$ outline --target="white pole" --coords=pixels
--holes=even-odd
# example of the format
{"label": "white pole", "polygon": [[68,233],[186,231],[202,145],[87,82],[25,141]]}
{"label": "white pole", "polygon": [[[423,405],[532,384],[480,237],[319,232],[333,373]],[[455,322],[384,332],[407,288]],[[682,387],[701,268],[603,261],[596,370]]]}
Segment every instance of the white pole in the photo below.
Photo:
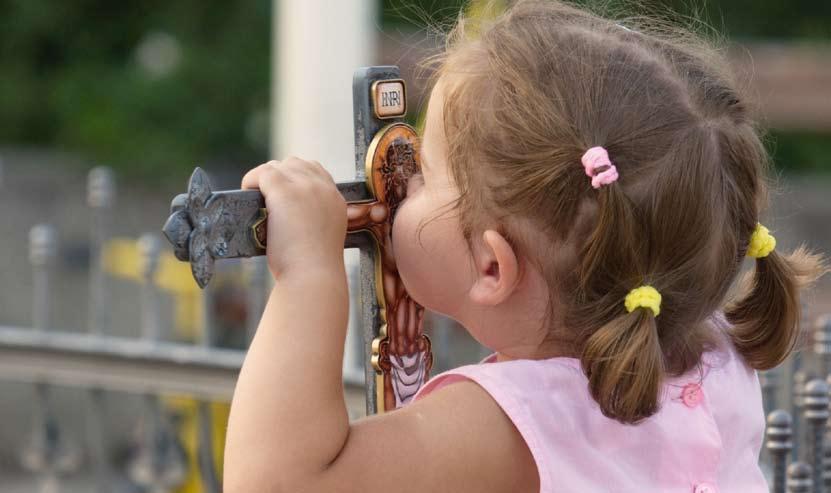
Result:
{"label": "white pole", "polygon": [[303,159],[319,161],[330,171],[336,181],[347,181],[355,177],[352,99],[352,74],[357,67],[375,64],[376,2],[365,0],[274,0],[273,42],[271,158],[278,159],[293,155]]}
{"label": "white pole", "polygon": [[[355,178],[352,94],[352,78],[355,68],[376,64],[376,23],[377,0],[273,0],[272,65],[271,158],[280,159],[294,155],[302,159],[319,161],[332,175],[335,181],[347,181]],[[359,294],[359,258],[355,251],[346,251],[346,270],[350,277],[350,319],[344,355],[344,372],[348,375],[363,375],[363,347],[360,306],[356,298]],[[358,418],[366,413],[363,403],[349,410],[351,418]]]}

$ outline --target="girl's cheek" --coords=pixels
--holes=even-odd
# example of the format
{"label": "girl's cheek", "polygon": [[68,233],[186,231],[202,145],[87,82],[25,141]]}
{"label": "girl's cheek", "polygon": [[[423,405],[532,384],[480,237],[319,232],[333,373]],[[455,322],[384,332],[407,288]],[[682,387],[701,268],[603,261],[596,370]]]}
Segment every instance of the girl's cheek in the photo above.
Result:
{"label": "girl's cheek", "polygon": [[[420,207],[418,194],[414,194],[406,199],[399,207],[393,222],[392,231],[392,249],[399,271],[403,278],[412,278],[412,271],[418,263],[422,253],[418,247],[416,239],[416,230],[419,222],[422,218],[423,207]],[[406,287],[408,279],[404,279]]]}
{"label": "girl's cheek", "polygon": [[[428,309],[450,316],[454,316],[453,307],[461,303],[458,293],[463,291],[459,270],[465,264],[457,253],[464,250],[450,240],[450,232],[442,224],[448,222],[440,220],[428,221],[436,215],[427,195],[422,191],[406,201],[399,210],[393,225],[392,238],[392,251],[401,281],[412,299]],[[419,226],[426,221],[423,230],[419,231]]]}
{"label": "girl's cheek", "polygon": [[395,246],[408,241],[408,231],[413,218],[413,208],[414,196],[408,194],[408,196],[399,206],[393,219],[391,239],[392,241],[395,255],[398,256],[398,252]]}
{"label": "girl's cheek", "polygon": [[412,265],[417,262],[417,252],[412,249],[416,234],[415,229],[424,211],[423,200],[421,192],[424,186],[422,173],[412,174],[407,184],[407,197],[400,203],[393,219],[391,239],[393,254],[400,274],[406,287]]}

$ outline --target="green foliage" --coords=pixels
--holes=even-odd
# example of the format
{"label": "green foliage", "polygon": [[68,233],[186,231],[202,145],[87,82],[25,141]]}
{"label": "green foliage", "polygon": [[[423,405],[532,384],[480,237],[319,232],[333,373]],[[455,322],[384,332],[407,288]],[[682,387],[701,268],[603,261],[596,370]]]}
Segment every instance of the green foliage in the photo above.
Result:
{"label": "green foliage", "polygon": [[685,13],[704,9],[704,19],[710,24],[717,27],[729,36],[743,38],[757,38],[819,40],[828,41],[831,37],[831,3],[825,0],[746,0],[712,1],[708,2],[685,0],[669,0],[667,4],[677,11]]}
{"label": "green foliage", "polygon": [[817,132],[788,132],[774,131],[769,134],[766,144],[777,167],[783,171],[791,173],[811,174],[818,173],[831,173],[831,162],[828,158],[831,153],[831,135]]}
{"label": "green foliage", "polygon": [[[788,39],[794,38],[824,40],[831,40],[831,2],[824,0],[718,0],[569,0],[573,3],[598,6],[603,10],[630,10],[633,5],[640,12],[674,12],[681,16],[695,17],[717,28],[729,36],[744,38],[750,37]],[[386,27],[423,27],[424,14],[435,22],[443,23],[454,20],[459,9],[475,0],[381,0]]]}
{"label": "green foliage", "polygon": [[[143,0],[116,2],[109,0],[0,0],[0,146],[40,146],[72,151],[140,177],[161,180],[184,176],[198,163],[244,169],[267,158],[267,116],[269,108],[271,0]],[[706,3],[690,0],[658,0],[642,4],[646,11],[655,6],[668,6],[686,15],[703,9],[708,22],[732,36],[819,39],[829,40],[831,27],[831,3],[824,1],[736,0]],[[427,24],[448,26],[467,0],[383,0],[379,2],[380,25],[388,32],[405,32]],[[805,169],[805,163],[822,163],[831,150],[825,135],[795,136],[778,134],[777,158],[793,169]],[[154,39],[173,43],[179,62],[155,75],[140,62],[138,53]]]}
{"label": "green foliage", "polygon": [[[574,3],[590,6],[596,11],[622,13],[626,15],[656,15],[674,20],[684,25],[691,24],[699,29],[705,24],[705,34],[712,35],[711,29],[729,38],[738,39],[752,38],[787,41],[791,40],[831,42],[831,2],[824,0],[796,0],[785,2],[774,0],[731,0],[727,1],[679,0],[570,0]],[[816,132],[770,131],[766,137],[766,144],[776,166],[785,172],[800,173],[831,173],[831,162],[827,158],[831,153],[831,134]],[[427,24],[443,26],[453,22],[459,9],[478,0],[382,0],[387,26],[393,26],[397,29],[424,29]]]}
{"label": "green foliage", "polygon": [[433,26],[438,25],[446,26],[451,25],[462,8],[472,0],[383,0],[380,2],[382,13],[382,22],[384,29],[392,31],[398,30],[405,31],[410,31],[414,29],[422,29],[429,25]]}
{"label": "green foliage", "polygon": [[[206,159],[249,165],[265,158],[265,146],[246,136],[246,127],[258,112],[267,111],[269,103],[271,2],[267,0],[239,0],[235,2],[200,0],[113,2],[106,0],[77,0],[66,3],[44,0],[0,0],[0,130],[0,145],[42,145],[77,151],[93,159],[146,177],[185,172]],[[137,49],[156,34],[178,46],[179,60],[168,73],[153,75],[138,60]]]}

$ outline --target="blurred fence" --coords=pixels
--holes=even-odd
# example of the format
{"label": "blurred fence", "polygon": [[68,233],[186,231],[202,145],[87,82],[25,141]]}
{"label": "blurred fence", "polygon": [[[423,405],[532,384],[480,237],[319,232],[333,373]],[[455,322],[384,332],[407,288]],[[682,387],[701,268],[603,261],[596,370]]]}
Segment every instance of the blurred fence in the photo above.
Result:
{"label": "blurred fence", "polygon": [[[0,380],[31,383],[34,397],[27,443],[18,450],[21,465],[28,471],[28,491],[49,492],[72,491],[123,492],[220,492],[221,456],[227,407],[247,346],[265,302],[267,271],[263,258],[248,259],[233,266],[245,289],[246,337],[238,349],[218,347],[213,305],[217,299],[212,289],[196,291],[199,303],[188,303],[193,326],[201,330],[188,341],[174,341],[160,314],[160,286],[172,282],[162,273],[173,260],[157,234],[145,234],[135,242],[133,267],[125,267],[123,251],[119,262],[108,257],[124,245],[111,238],[115,184],[111,170],[96,167],[87,178],[90,246],[89,319],[87,333],[55,331],[51,314],[53,273],[59,238],[54,226],[38,224],[29,231],[29,259],[32,274],[31,327],[0,327]],[[831,317],[822,317],[814,323],[804,323],[813,343],[775,370],[759,373],[769,426],[761,460],[773,492],[831,492],[831,428],[829,424],[829,385],[831,381]],[[115,269],[140,279],[136,300],[141,312],[139,337],[114,336],[111,329],[120,322],[112,318],[109,279]],[[361,417],[364,403],[363,341],[359,331],[349,330],[344,363],[344,384],[351,417]],[[112,436],[104,426],[113,398],[129,394],[139,396],[130,437]],[[57,387],[78,387],[84,396],[85,420],[83,430],[67,430],[61,425],[62,401],[53,397]],[[91,486],[74,489],[63,485],[85,465],[92,477]],[[432,333],[437,348],[451,348],[453,332],[449,323]],[[127,456],[116,462],[112,450],[114,441],[129,443]],[[437,372],[454,364],[446,356],[452,351],[438,351]],[[181,433],[184,427],[193,428],[191,439]],[[359,307],[351,306],[351,315],[358,318]],[[468,357],[481,357],[481,347]],[[350,280],[357,278],[357,270],[352,270]],[[194,284],[186,273],[187,284]]]}
{"label": "blurred fence", "polygon": [[768,414],[765,446],[761,458],[769,476],[771,489],[774,493],[795,492],[831,492],[831,423],[829,419],[829,386],[831,379],[831,317],[825,316],[819,318],[814,324],[804,323],[809,328],[805,333],[813,343],[801,351],[795,353],[786,363],[775,369],[759,373],[765,410]]}
{"label": "blurred fence", "polygon": [[[111,328],[121,322],[112,316],[109,282],[113,269],[123,271],[126,258],[110,259],[125,241],[113,240],[110,233],[114,213],[115,179],[108,168],[95,168],[89,173],[87,187],[90,245],[89,321],[86,333],[53,330],[51,313],[55,257],[58,251],[57,228],[44,224],[36,225],[29,231],[29,257],[32,275],[32,327],[0,327],[0,380],[30,382],[35,395],[29,439],[19,452],[20,463],[29,473],[35,485],[25,491],[60,492],[63,479],[73,475],[86,461],[97,492],[139,491],[156,492],[189,491],[220,492],[219,470],[227,410],[210,403],[230,401],[245,350],[264,307],[267,275],[264,258],[247,259],[235,266],[244,279],[248,336],[239,349],[218,348],[213,306],[216,297],[211,288],[198,292],[199,303],[190,303],[192,324],[202,330],[189,342],[174,342],[161,319],[159,282],[170,276],[160,275],[160,266],[172,263],[185,267],[184,282],[192,286],[188,265],[176,262],[157,234],[144,234],[135,244],[138,258],[132,259],[141,283],[136,298],[141,307],[140,338],[113,336]],[[360,415],[364,402],[361,333],[351,330],[345,359],[344,382],[352,416]],[[111,399],[125,393],[141,396],[132,437],[111,437],[103,425]],[[53,398],[55,386],[80,387],[85,394],[85,429],[67,434],[60,423],[61,401]],[[113,463],[112,444],[118,440],[130,442],[128,457],[120,464]],[[193,443],[185,443],[181,431],[183,418],[192,420],[196,431]],[[192,415],[182,412],[190,400]]]}

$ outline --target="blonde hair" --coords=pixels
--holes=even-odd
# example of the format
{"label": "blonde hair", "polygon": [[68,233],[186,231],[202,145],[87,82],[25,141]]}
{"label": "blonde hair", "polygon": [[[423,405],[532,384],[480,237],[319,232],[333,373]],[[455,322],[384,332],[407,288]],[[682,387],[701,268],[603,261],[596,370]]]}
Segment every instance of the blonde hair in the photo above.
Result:
{"label": "blonde hair", "polygon": [[[606,416],[632,424],[657,412],[662,378],[685,373],[699,364],[701,354],[715,343],[707,319],[722,308],[732,328],[729,336],[751,367],[763,370],[778,365],[794,347],[799,328],[799,288],[825,272],[820,258],[801,248],[787,256],[776,252],[759,259],[742,295],[725,306],[728,290],[737,275],[766,198],[768,158],[744,95],[740,94],[724,59],[717,49],[698,36],[657,23],[627,27],[558,1],[519,0],[506,12],[483,26],[460,14],[443,53],[429,60],[444,86],[444,123],[449,171],[461,194],[453,209],[457,209],[466,241],[494,223],[520,253],[538,266],[549,284],[548,336],[580,357],[592,395]],[[604,146],[620,174],[618,181],[595,191],[580,164],[581,155],[592,146]],[[659,318],[642,308],[627,314],[623,301],[628,291],[643,284],[654,286],[664,297]]]}

